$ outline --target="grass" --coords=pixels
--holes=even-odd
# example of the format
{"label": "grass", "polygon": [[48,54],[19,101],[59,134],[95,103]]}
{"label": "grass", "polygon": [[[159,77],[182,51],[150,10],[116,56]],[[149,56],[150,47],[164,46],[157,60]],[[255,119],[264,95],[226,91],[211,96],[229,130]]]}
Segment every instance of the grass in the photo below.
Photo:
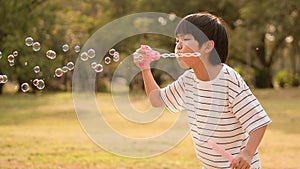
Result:
{"label": "grass", "polygon": [[[17,168],[50,169],[73,169],[90,168],[109,169],[113,168],[120,169],[191,169],[201,168],[200,162],[196,159],[190,135],[189,135],[173,149],[160,155],[154,157],[137,159],[122,157],[106,152],[90,140],[81,127],[75,112],[71,93],[54,93],[50,94],[33,95],[31,94],[3,95],[0,96],[0,168],[7,169]],[[262,162],[262,167],[266,169],[282,168],[287,169],[293,169],[298,168],[298,160],[300,156],[300,146],[299,144],[300,132],[299,122],[300,118],[300,89],[288,89],[286,90],[255,90],[254,92],[266,110],[273,121],[269,127],[260,146],[260,158]],[[116,113],[110,94],[97,94],[97,102],[102,111],[104,116],[114,129],[126,135],[137,137],[147,137],[157,134],[166,129],[173,123],[177,116],[166,112],[161,115],[159,119],[146,125],[142,125],[126,120]],[[150,106],[144,96],[138,97],[135,96],[130,99],[136,109],[143,111]]]}

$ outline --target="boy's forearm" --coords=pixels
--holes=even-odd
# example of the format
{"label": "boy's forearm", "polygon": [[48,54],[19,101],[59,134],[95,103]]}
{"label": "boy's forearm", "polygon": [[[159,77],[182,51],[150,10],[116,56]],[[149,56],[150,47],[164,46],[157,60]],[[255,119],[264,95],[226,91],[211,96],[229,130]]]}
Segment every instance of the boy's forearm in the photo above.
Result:
{"label": "boy's forearm", "polygon": [[142,74],[144,82],[144,85],[147,96],[149,96],[149,95],[153,90],[160,89],[155,80],[151,72],[151,69],[144,69],[143,71],[142,69]]}
{"label": "boy's forearm", "polygon": [[151,72],[150,68],[148,69],[146,69],[142,70],[142,74],[144,82],[144,85],[146,93],[149,98],[152,105],[152,106],[156,107],[160,107],[164,105],[163,102],[160,97],[160,88],[156,82]]}
{"label": "boy's forearm", "polygon": [[267,127],[268,126],[265,126],[261,127],[257,129],[251,133],[250,132],[250,137],[248,142],[244,150],[244,153],[248,154],[251,157],[253,157],[255,152],[259,145],[262,139],[264,134]]}

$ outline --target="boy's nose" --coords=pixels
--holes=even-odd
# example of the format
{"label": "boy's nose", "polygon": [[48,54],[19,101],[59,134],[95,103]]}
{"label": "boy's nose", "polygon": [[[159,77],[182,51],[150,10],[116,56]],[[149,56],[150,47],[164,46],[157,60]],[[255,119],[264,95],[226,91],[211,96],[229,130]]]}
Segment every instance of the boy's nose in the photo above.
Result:
{"label": "boy's nose", "polygon": [[176,49],[179,50],[183,49],[181,48],[183,47],[181,42],[178,42],[176,45]]}

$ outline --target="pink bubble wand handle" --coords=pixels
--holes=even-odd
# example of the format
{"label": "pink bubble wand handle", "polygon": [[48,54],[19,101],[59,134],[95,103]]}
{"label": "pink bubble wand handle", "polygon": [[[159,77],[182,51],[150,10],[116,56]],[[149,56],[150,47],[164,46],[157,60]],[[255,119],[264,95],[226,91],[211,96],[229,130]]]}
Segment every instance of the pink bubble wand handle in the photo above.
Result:
{"label": "pink bubble wand handle", "polygon": [[208,144],[215,152],[219,153],[222,157],[226,159],[231,163],[232,163],[234,159],[233,155],[229,153],[224,149],[218,145],[213,141],[212,140],[208,140]]}
{"label": "pink bubble wand handle", "polygon": [[141,67],[144,67],[150,65],[151,62],[154,61],[159,60],[160,58],[160,53],[157,51],[152,50],[150,46],[146,45],[141,45],[141,47],[135,51],[133,55],[134,59],[134,62],[139,64],[138,65]]}

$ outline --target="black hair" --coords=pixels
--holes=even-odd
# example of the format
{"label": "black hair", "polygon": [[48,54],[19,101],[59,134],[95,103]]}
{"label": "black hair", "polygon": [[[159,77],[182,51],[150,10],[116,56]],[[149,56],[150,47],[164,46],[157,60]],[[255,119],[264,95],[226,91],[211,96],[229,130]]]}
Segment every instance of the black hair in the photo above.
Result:
{"label": "black hair", "polygon": [[211,53],[210,58],[210,62],[214,65],[221,63],[225,63],[227,59],[228,55],[228,39],[224,21],[220,18],[216,16],[206,12],[200,12],[202,13],[197,13],[189,15],[185,17],[181,20],[177,26],[175,31],[175,35],[180,34],[192,34],[197,41],[199,42],[200,46],[201,47],[203,43],[207,42],[209,40],[213,40],[215,45],[214,48]]}

